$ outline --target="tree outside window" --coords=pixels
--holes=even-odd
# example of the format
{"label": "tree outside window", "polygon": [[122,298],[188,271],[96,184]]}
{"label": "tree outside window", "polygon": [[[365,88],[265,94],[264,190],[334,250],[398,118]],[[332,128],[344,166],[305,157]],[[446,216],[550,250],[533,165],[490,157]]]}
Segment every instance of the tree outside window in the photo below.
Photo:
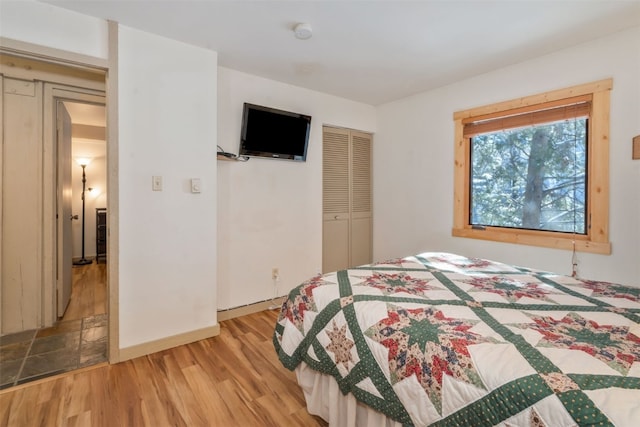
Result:
{"label": "tree outside window", "polygon": [[586,234],[586,178],[587,140],[586,136],[587,118],[576,119],[495,132],[474,136],[471,140],[470,224],[475,225],[504,227]]}

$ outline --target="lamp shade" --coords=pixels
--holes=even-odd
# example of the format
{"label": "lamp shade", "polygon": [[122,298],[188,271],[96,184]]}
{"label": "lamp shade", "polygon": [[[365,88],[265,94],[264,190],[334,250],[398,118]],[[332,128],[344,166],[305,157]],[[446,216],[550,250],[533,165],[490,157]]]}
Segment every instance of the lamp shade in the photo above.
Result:
{"label": "lamp shade", "polygon": [[90,163],[92,159],[87,157],[79,157],[75,159],[77,163],[81,166],[86,166]]}

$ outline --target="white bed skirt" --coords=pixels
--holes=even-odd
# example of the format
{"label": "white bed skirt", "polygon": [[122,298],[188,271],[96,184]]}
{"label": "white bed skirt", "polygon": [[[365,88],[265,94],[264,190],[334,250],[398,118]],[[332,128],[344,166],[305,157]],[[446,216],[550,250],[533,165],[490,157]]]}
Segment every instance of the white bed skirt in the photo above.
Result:
{"label": "white bed skirt", "polygon": [[329,423],[330,427],[402,427],[401,424],[388,418],[383,414],[357,401],[352,394],[343,395],[333,377],[313,370],[303,361],[295,370],[299,384],[303,391],[309,413],[319,416]]}

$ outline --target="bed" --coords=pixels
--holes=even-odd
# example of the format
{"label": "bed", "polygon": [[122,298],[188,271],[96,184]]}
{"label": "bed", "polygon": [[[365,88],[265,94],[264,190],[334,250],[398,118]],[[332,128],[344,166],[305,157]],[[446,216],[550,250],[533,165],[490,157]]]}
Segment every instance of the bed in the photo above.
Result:
{"label": "bed", "polygon": [[640,288],[587,280],[446,253],[425,253],[314,277],[293,289],[283,303],[272,339],[282,365],[296,373],[310,413],[323,417],[332,426],[398,427],[403,426],[589,426],[593,425],[640,426]]}

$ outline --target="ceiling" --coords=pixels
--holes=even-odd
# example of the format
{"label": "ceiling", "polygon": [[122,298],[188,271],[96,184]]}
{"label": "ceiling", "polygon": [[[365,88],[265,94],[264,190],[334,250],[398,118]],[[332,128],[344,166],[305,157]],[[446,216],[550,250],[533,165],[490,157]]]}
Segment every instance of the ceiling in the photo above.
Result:
{"label": "ceiling", "polygon": [[[509,0],[495,1],[475,0],[425,1],[377,0],[290,1],[202,0],[94,0],[90,1],[46,0],[45,2],[93,16],[117,21],[123,25],[217,51],[220,66],[373,105],[379,105],[568,47],[628,28],[640,25],[640,0]],[[294,38],[293,27],[302,22],[310,24],[314,35],[306,41]]]}
{"label": "ceiling", "polygon": [[74,102],[66,101],[68,102],[64,102],[65,107],[69,113],[72,123],[99,127],[106,127],[106,110],[105,106],[86,103]]}
{"label": "ceiling", "polygon": [[[83,125],[106,128],[106,109],[104,106],[77,102],[65,101],[64,104],[70,116],[73,125]],[[72,136],[72,156],[75,158],[88,158],[93,159],[106,157],[106,141],[102,139],[91,139]],[[71,133],[75,136],[74,129]]]}

